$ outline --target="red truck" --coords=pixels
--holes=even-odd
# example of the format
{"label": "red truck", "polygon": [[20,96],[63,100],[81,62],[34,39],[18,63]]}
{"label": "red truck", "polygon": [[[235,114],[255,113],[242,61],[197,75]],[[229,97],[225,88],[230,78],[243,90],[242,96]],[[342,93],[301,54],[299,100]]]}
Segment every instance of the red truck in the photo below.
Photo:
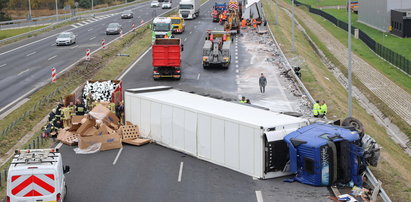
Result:
{"label": "red truck", "polygon": [[180,42],[180,38],[156,38],[152,47],[152,55],[153,75],[153,80],[157,80],[161,78],[168,78],[181,79],[181,51],[183,50],[183,46]]}

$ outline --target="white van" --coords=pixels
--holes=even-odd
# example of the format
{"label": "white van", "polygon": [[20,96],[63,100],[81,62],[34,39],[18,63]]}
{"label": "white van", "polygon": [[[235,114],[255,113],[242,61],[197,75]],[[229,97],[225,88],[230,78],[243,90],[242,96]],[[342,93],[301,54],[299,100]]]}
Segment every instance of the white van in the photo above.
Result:
{"label": "white van", "polygon": [[67,188],[65,182],[65,178],[64,174],[69,172],[70,168],[69,166],[63,166],[61,154],[55,149],[34,149],[30,150],[16,150],[15,155],[9,167],[7,179],[7,202],[62,202],[67,192]]}

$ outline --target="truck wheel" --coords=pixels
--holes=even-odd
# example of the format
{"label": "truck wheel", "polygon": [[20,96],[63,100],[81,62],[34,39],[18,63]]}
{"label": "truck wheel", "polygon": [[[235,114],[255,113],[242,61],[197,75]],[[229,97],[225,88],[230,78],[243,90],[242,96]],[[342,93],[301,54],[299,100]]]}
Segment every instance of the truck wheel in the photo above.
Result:
{"label": "truck wheel", "polygon": [[159,81],[159,78],[153,77],[153,80],[157,81],[158,79]]}
{"label": "truck wheel", "polygon": [[363,125],[359,120],[352,117],[347,117],[347,118],[343,120],[342,125],[343,126],[349,126],[354,128],[359,134],[361,138],[363,137],[364,133],[364,127]]}

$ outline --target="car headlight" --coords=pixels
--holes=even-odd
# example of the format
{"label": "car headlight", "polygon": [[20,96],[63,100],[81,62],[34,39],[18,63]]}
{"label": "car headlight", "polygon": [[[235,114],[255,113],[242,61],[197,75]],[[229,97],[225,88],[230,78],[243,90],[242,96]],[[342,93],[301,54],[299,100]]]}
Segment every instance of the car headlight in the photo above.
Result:
{"label": "car headlight", "polygon": [[228,60],[229,62],[229,58],[227,57],[222,58],[227,62]]}
{"label": "car headlight", "polygon": [[203,56],[203,61],[207,61],[208,60],[208,56]]}

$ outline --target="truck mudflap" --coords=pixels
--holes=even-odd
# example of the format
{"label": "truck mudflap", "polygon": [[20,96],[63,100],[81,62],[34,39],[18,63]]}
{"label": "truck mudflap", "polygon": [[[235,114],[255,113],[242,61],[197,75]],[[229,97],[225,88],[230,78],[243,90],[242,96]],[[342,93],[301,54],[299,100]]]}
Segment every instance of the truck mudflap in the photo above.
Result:
{"label": "truck mudflap", "polygon": [[180,79],[181,77],[181,72],[180,68],[166,67],[155,67],[153,71],[153,79],[156,80],[160,79],[161,78],[169,78]]}

